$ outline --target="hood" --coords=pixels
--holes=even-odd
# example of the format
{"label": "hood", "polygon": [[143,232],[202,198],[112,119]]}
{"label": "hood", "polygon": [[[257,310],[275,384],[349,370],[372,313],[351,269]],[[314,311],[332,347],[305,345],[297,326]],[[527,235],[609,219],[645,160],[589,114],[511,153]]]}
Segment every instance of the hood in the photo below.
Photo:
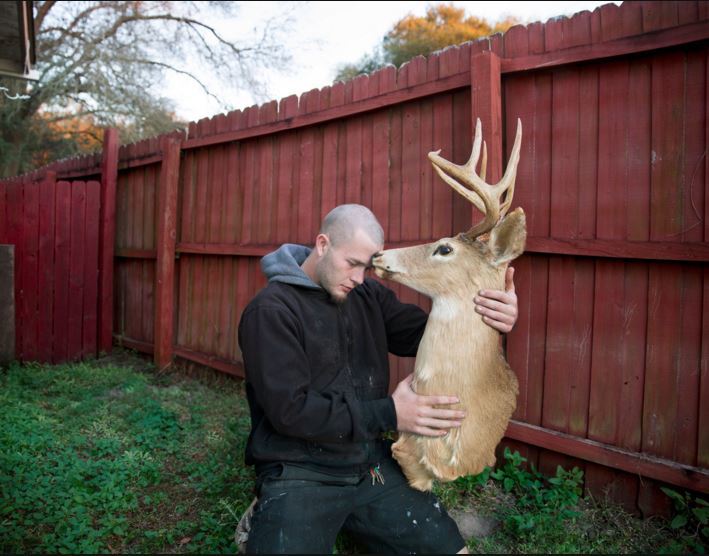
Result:
{"label": "hood", "polygon": [[310,253],[312,249],[304,246],[292,244],[284,244],[277,250],[264,256],[261,261],[261,266],[262,270],[269,282],[273,281],[306,287],[312,289],[322,289],[317,284],[312,281],[300,267]]}

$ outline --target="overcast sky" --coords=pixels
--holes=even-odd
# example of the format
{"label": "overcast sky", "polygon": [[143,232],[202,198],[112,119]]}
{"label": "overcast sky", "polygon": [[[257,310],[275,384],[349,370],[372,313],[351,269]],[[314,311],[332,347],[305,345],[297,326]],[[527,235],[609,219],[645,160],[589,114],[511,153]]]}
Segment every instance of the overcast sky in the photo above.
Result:
{"label": "overcast sky", "polygon": [[[293,62],[286,73],[268,72],[268,98],[277,100],[292,94],[298,94],[331,84],[340,64],[356,62],[364,55],[372,52],[396,21],[409,14],[424,15],[427,7],[441,2],[405,1],[348,2],[313,1],[297,3],[294,30],[284,41],[293,57]],[[467,14],[484,18],[491,24],[511,14],[525,23],[546,20],[553,17],[572,14],[585,10],[593,11],[596,7],[611,2],[605,1],[538,2],[520,1],[454,1],[455,6],[465,8]],[[191,121],[220,113],[225,109],[187,79],[173,76],[167,80],[163,95],[174,100],[178,116]],[[267,18],[293,7],[293,2],[246,2],[241,9],[239,21],[222,21],[219,29],[227,34],[248,33]],[[214,81],[212,85],[232,108],[243,108],[260,103],[248,93],[224,93],[224,88]]]}

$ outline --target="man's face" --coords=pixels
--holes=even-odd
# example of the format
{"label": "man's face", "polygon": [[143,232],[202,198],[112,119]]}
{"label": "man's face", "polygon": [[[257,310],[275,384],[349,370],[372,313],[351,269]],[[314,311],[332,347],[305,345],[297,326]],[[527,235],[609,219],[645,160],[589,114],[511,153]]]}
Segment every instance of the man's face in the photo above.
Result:
{"label": "man's face", "polygon": [[316,277],[319,285],[328,292],[333,300],[338,303],[344,302],[349,292],[364,281],[365,271],[371,264],[372,256],[381,250],[383,246],[375,242],[363,230],[357,230],[349,241],[340,243],[334,246],[328,240],[325,251],[316,268]]}

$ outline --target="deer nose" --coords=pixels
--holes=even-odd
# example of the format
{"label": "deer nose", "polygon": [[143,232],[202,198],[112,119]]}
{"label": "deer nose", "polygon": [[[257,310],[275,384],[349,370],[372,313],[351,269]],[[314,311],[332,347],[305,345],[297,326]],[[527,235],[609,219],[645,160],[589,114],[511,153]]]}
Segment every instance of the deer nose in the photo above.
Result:
{"label": "deer nose", "polygon": [[371,262],[373,266],[382,269],[390,269],[390,264],[383,260],[383,253],[376,253],[372,258]]}

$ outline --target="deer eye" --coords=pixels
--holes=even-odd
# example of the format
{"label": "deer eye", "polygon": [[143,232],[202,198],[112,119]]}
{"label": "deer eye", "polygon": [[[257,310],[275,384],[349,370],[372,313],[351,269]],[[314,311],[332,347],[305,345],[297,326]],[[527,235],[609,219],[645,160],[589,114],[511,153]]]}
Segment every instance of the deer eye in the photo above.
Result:
{"label": "deer eye", "polygon": [[451,253],[454,250],[448,245],[442,244],[437,247],[434,252],[434,255],[441,255],[445,256]]}

